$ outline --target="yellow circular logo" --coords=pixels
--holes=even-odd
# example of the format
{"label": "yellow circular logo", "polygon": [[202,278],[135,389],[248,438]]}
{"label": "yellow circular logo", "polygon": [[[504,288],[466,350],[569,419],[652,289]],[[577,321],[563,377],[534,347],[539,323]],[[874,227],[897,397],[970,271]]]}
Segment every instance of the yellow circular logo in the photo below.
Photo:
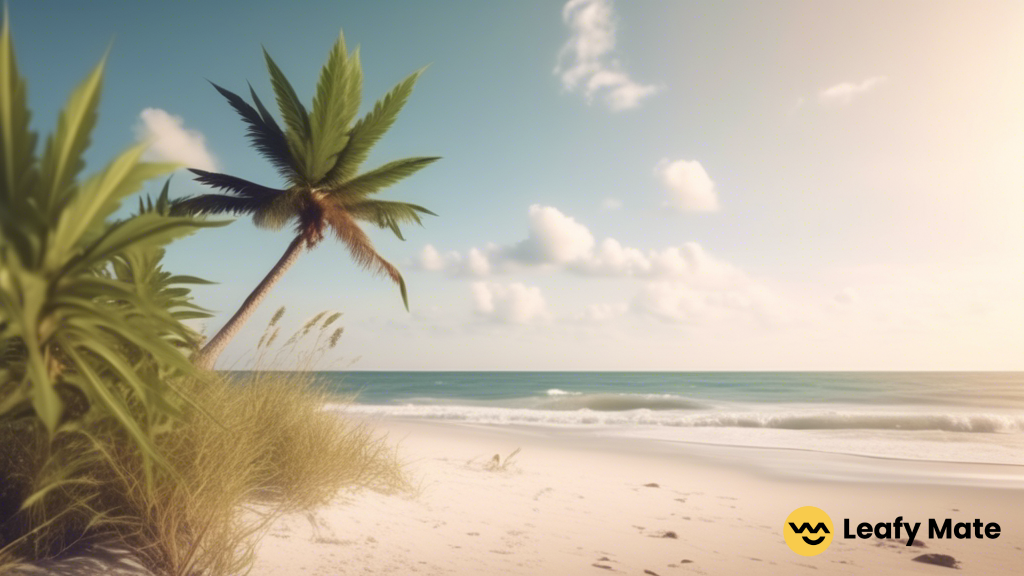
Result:
{"label": "yellow circular logo", "polygon": [[830,517],[821,509],[811,506],[806,506],[794,510],[786,519],[783,531],[784,538],[790,549],[802,556],[815,556],[825,551],[830,545],[833,539],[834,529]]}

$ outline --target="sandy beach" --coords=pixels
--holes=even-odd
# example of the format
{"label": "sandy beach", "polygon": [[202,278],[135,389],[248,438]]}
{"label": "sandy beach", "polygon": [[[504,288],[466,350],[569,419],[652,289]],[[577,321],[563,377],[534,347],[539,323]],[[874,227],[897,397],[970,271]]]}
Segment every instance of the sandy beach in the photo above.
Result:
{"label": "sandy beach", "polygon": [[[665,442],[608,436],[600,431],[545,427],[498,427],[382,418],[375,424],[397,442],[419,489],[415,495],[359,494],[309,514],[280,518],[260,545],[253,575],[418,574],[502,574],[543,575],[620,573],[625,574],[834,574],[947,573],[951,569],[912,560],[926,553],[954,556],[964,574],[1016,574],[1024,557],[1024,512],[1014,505],[1024,488],[1022,467],[881,459],[797,450],[762,449]],[[781,533],[788,513],[803,506],[815,506],[827,511],[837,531],[830,548],[816,557],[801,557],[787,548]],[[892,540],[842,538],[842,522],[892,522],[898,517],[923,524],[915,546]],[[998,539],[928,539],[928,519],[997,522],[1002,530]],[[520,448],[505,470],[491,470],[487,465],[496,453],[504,457]]]}

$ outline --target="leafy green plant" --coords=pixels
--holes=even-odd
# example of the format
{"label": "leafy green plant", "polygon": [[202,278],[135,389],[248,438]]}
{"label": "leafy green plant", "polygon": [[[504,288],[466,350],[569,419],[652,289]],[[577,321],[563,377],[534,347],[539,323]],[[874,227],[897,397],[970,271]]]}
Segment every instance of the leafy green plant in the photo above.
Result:
{"label": "leafy green plant", "polygon": [[[19,421],[24,426],[42,425],[50,434],[73,430],[86,412],[111,416],[139,447],[147,460],[166,463],[154,446],[151,428],[167,417],[181,416],[181,399],[173,390],[175,379],[195,374],[182,344],[195,339],[180,321],[184,310],[175,311],[138,287],[153,281],[152,273],[164,284],[154,294],[180,298],[180,292],[168,292],[166,285],[183,281],[157,271],[153,250],[201,228],[224,224],[150,211],[117,222],[110,219],[122,201],[149,179],[173,169],[173,165],[141,162],[145,143],[128,149],[95,174],[79,182],[92,129],[96,123],[104,66],[102,60],[71,95],[39,157],[36,153],[36,135],[30,130],[25,81],[19,74],[7,17],[0,33],[0,308],[0,423]],[[149,269],[146,279],[137,273]]]}
{"label": "leafy green plant", "polygon": [[202,195],[176,202],[171,212],[185,214],[248,214],[258,227],[278,230],[292,222],[297,234],[280,260],[252,292],[224,327],[205,345],[195,363],[211,369],[219,355],[302,251],[317,246],[330,229],[347,248],[357,265],[390,278],[399,285],[404,304],[408,308],[407,287],[398,269],[378,253],[358,222],[367,222],[389,230],[402,240],[400,224],[408,222],[421,223],[421,214],[434,214],[420,205],[375,199],[371,196],[411,175],[438,159],[434,157],[415,157],[394,161],[360,175],[359,170],[372,148],[389,129],[409,97],[421,71],[412,74],[381,99],[370,112],[353,124],[361,102],[362,74],[358,48],[350,55],[341,35],[321,72],[311,112],[307,110],[284,75],[267,52],[263,51],[284,126],[283,130],[250,87],[253,106],[236,94],[213,84],[248,125],[248,135],[253,147],[273,165],[288,184],[284,189],[263,186],[234,176],[193,169],[198,181],[226,193]]}
{"label": "leafy green plant", "polygon": [[[192,302],[187,286],[202,280],[168,273],[162,265],[165,244],[201,228],[220,225],[174,211],[165,186],[157,201],[141,200],[138,213],[120,221],[113,218],[123,199],[173,166],[141,162],[142,145],[129,149],[91,177],[79,180],[96,115],[103,72],[102,61],[73,93],[39,156],[30,127],[25,84],[18,71],[6,13],[0,33],[0,572],[20,562],[54,561],[81,544],[110,544],[125,550],[154,574],[215,576],[244,573],[253,561],[255,544],[276,514],[324,502],[345,487],[401,488],[405,482],[392,450],[366,426],[349,424],[323,408],[330,396],[304,375],[286,376],[258,373],[240,382],[197,372],[188,358],[199,338],[181,322],[206,313]],[[332,326],[338,315],[315,321],[321,332],[334,329],[322,349],[334,348],[342,332]],[[247,505],[258,500],[258,512]]]}

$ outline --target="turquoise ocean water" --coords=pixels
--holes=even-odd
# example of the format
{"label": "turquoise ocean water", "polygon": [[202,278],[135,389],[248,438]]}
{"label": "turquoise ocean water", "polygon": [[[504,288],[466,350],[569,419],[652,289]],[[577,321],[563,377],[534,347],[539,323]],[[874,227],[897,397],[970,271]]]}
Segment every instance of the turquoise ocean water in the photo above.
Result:
{"label": "turquoise ocean water", "polygon": [[451,421],[477,424],[584,428],[598,433],[676,441],[813,450],[897,458],[1024,465],[1024,373],[967,372],[959,373],[826,373],[771,372],[761,373],[577,372],[352,372],[319,373],[322,382],[340,395],[357,393],[356,403],[343,409],[365,415]]}

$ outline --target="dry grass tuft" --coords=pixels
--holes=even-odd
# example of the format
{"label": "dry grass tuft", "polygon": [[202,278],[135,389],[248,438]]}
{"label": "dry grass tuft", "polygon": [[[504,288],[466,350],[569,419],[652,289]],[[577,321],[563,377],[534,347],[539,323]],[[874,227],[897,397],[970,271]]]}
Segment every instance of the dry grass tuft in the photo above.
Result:
{"label": "dry grass tuft", "polygon": [[488,471],[499,472],[505,472],[509,470],[513,463],[514,458],[518,455],[522,448],[517,448],[502,460],[499,454],[495,454],[488,462],[483,465],[483,468]]}
{"label": "dry grass tuft", "polygon": [[261,499],[284,504],[288,511],[308,510],[327,503],[341,491],[364,489],[393,492],[409,488],[393,448],[367,424],[342,417],[336,411],[324,409],[325,405],[338,402],[338,398],[317,384],[315,375],[307,372],[291,373],[254,372],[234,380],[230,385],[233,396],[239,405],[235,412],[247,415],[247,436],[260,439],[260,452],[256,460],[260,476]]}
{"label": "dry grass tuft", "polygon": [[[222,377],[204,385],[192,384],[186,387],[202,410],[186,410],[184,421],[154,432],[155,445],[174,467],[147,478],[143,457],[115,423],[96,420],[61,433],[50,442],[41,428],[0,425],[0,574],[19,561],[35,561],[73,553],[86,545],[101,544],[127,550],[153,574],[172,576],[244,574],[254,561],[254,548],[270,523],[280,514],[316,508],[344,492],[365,488],[389,492],[410,488],[392,446],[364,423],[347,419],[324,406],[339,400],[317,383],[314,373],[256,371]],[[331,349],[330,327],[339,317],[321,315],[300,329],[293,345],[312,333],[316,350]],[[17,511],[24,500],[44,486],[52,487],[27,510]],[[268,328],[268,334],[276,334],[280,313]]]}

